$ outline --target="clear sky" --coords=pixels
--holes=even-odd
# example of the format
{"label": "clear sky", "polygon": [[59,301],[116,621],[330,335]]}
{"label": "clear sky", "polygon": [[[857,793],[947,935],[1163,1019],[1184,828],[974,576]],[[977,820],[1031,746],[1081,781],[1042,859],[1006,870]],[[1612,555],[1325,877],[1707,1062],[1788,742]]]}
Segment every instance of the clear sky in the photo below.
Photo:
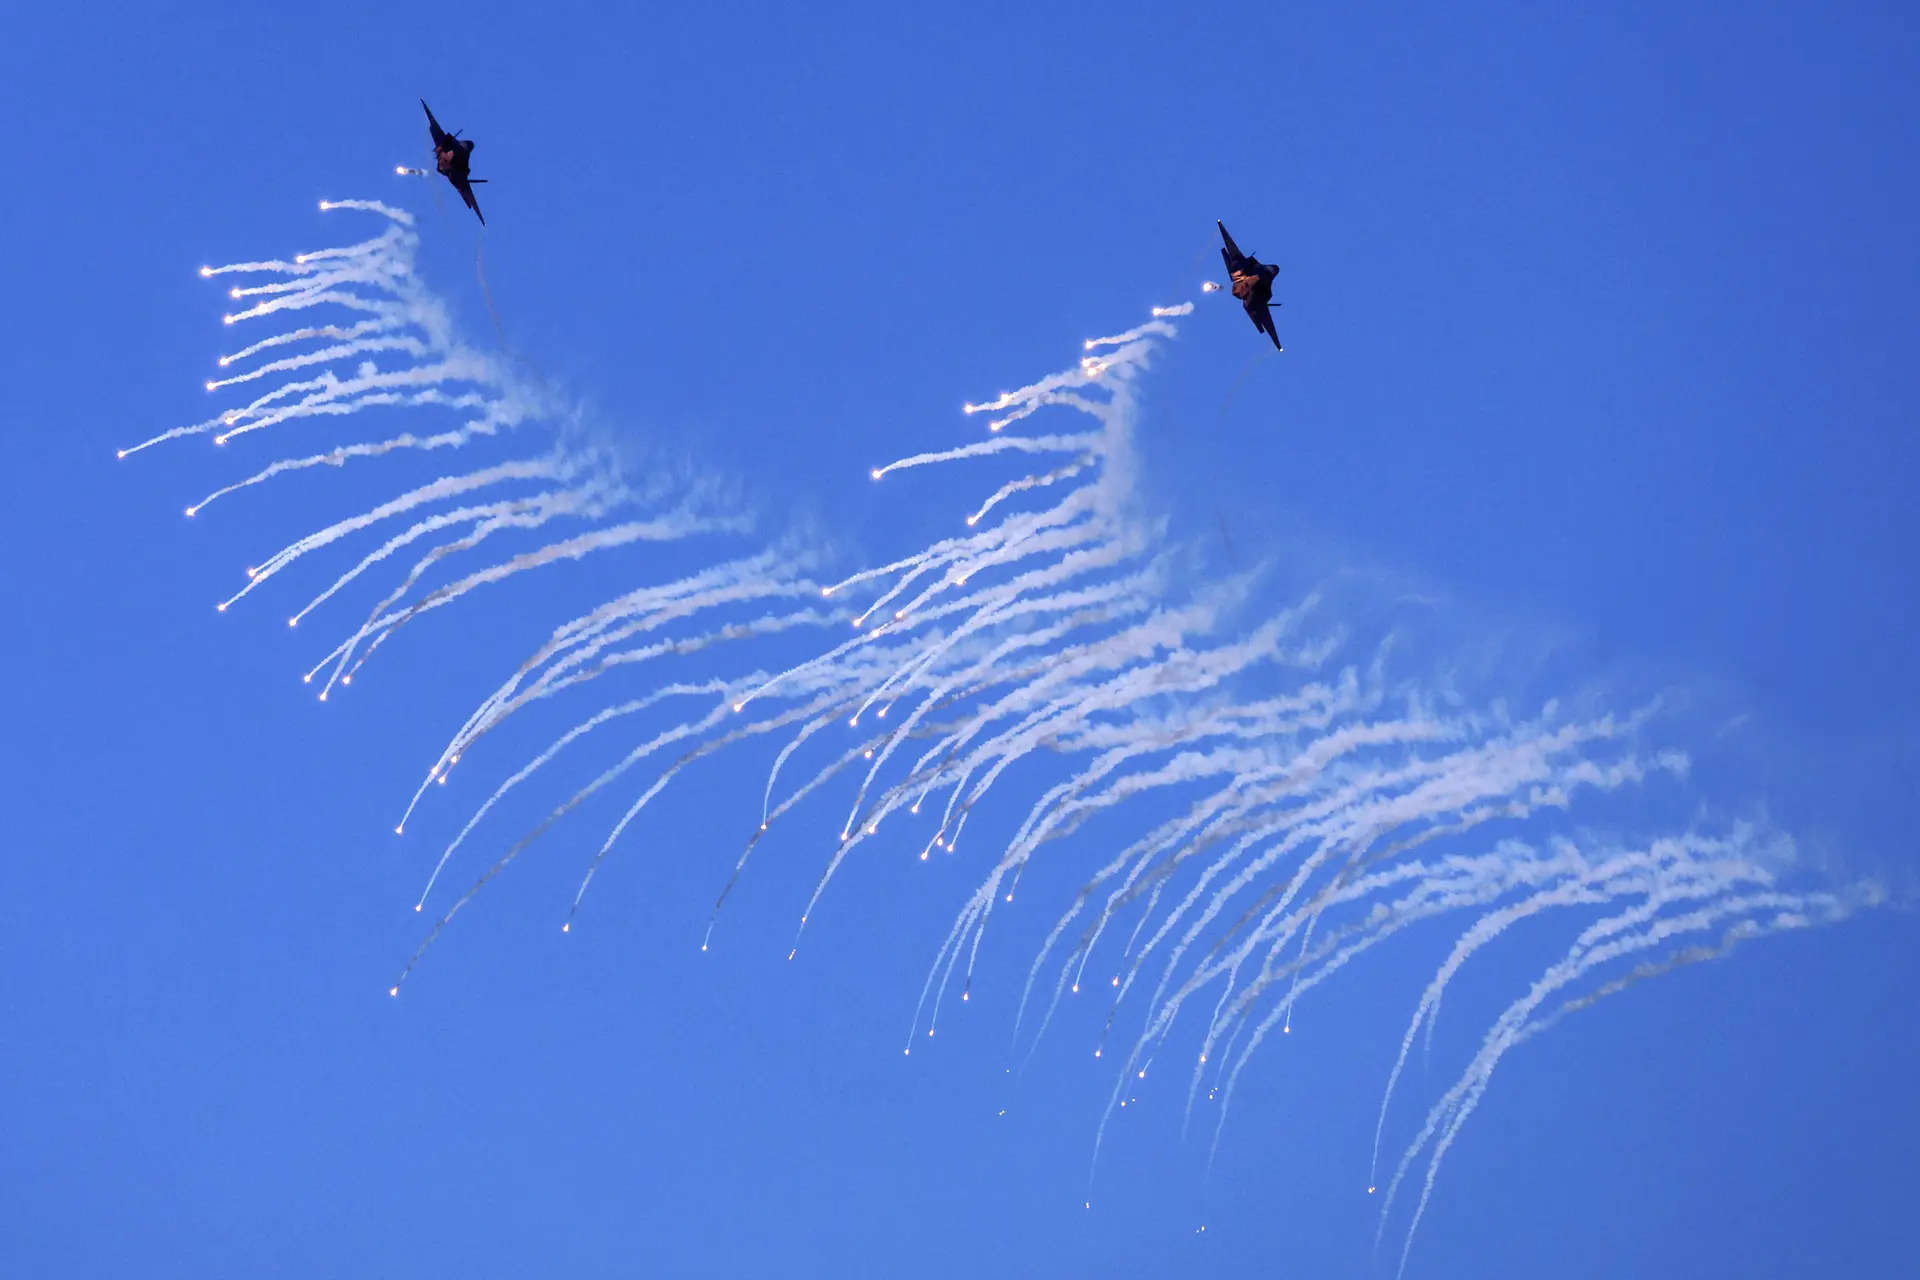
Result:
{"label": "clear sky", "polygon": [[[792,965],[791,923],[825,852],[797,840],[757,867],[714,953],[696,945],[759,785],[751,768],[707,774],[630,843],[572,937],[554,927],[599,833],[575,832],[479,900],[399,1002],[383,992],[422,934],[411,906],[439,845],[390,835],[394,814],[452,726],[568,612],[540,583],[471,603],[387,650],[354,696],[319,707],[298,680],[321,637],[279,625],[297,590],[218,616],[242,566],[343,500],[339,474],[190,523],[179,509],[225,479],[199,440],[115,463],[114,449],[205,415],[227,298],[196,267],[335,245],[366,230],[315,210],[323,197],[385,198],[421,217],[422,270],[477,345],[492,333],[472,261],[479,229],[442,186],[393,175],[426,157],[418,97],[479,141],[486,280],[514,354],[636,454],[726,478],[769,532],[798,529],[850,567],[942,535],[931,514],[865,479],[878,462],[971,437],[958,405],[1073,364],[1083,338],[1124,328],[1218,274],[1213,219],[1282,269],[1277,358],[1224,299],[1203,299],[1142,383],[1140,496],[1176,539],[1273,561],[1276,598],[1339,576],[1437,603],[1449,655],[1466,667],[1522,653],[1557,685],[1676,707],[1702,798],[1779,823],[1822,874],[1912,886],[1920,678],[1911,659],[1920,535],[1914,299],[1920,296],[1920,24],[1903,5],[1257,6],[698,6],[679,11],[481,2],[453,7],[152,5],[109,16],[50,6],[10,14],[0,46],[0,364],[5,471],[0,769],[11,825],[0,928],[8,1032],[0,1041],[0,1272],[16,1276],[1392,1274],[1363,1185],[1380,1084],[1436,946],[1384,952],[1304,1008],[1286,1051],[1263,1055],[1213,1165],[1167,1106],[1109,1144],[1087,1213],[1086,1165],[1111,1080],[1070,1027],[1016,1077],[1004,1071],[1018,946],[935,1052],[898,1055],[927,964],[978,868],[848,877]],[[1912,1268],[1916,939],[1908,913],[1773,938],[1606,1001],[1515,1052],[1446,1166],[1409,1275],[1895,1275]],[[1447,1013],[1433,1056],[1458,1058],[1553,944],[1524,942]]]}

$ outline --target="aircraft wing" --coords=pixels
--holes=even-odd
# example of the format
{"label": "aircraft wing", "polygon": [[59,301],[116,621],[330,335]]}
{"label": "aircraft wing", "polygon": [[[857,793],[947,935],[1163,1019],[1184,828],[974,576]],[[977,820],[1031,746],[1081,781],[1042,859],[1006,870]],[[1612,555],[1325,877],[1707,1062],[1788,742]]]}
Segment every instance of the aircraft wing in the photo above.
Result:
{"label": "aircraft wing", "polygon": [[1223,260],[1230,274],[1240,269],[1241,264],[1245,261],[1245,256],[1241,252],[1222,222],[1216,221],[1225,245],[1222,250]]}
{"label": "aircraft wing", "polygon": [[1243,304],[1255,328],[1269,337],[1278,351],[1284,349],[1279,341],[1269,306],[1266,302],[1250,299]]}
{"label": "aircraft wing", "polygon": [[428,119],[432,138],[437,150],[446,145],[450,139],[443,129],[439,126],[437,120],[423,99],[420,101]]}
{"label": "aircraft wing", "polygon": [[485,220],[473,192],[470,180],[462,179],[450,179],[453,183],[467,206],[472,210],[484,226]]}

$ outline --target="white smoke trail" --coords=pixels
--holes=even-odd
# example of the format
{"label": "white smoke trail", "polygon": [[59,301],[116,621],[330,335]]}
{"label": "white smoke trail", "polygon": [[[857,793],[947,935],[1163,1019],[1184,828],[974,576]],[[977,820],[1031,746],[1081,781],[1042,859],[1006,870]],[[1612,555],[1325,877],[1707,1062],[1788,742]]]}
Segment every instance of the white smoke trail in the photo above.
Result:
{"label": "white smoke trail", "polygon": [[[568,410],[457,340],[447,309],[415,275],[412,218],[377,202],[324,203],[385,218],[380,234],[341,248],[202,270],[241,277],[227,323],[292,323],[223,357],[211,392],[264,384],[240,406],[121,451],[204,434],[232,449],[369,413],[453,415],[454,422],[303,447],[252,467],[187,511],[323,465],[369,471],[539,435],[531,450],[397,483],[385,497],[295,539],[256,565],[223,609],[354,538],[375,538],[288,620],[297,624],[371,577],[395,575],[307,678],[331,667],[323,698],[415,619],[537,569],[651,543],[699,540],[704,568],[628,588],[560,625],[451,731],[400,816],[400,831],[482,743],[513,751],[509,727],[525,709],[573,700],[572,722],[500,780],[441,846],[415,910],[512,796],[561,773],[589,744],[621,739],[606,763],[500,851],[439,916],[400,975],[403,982],[467,903],[554,828],[608,795],[619,801],[565,914],[569,929],[590,885],[650,804],[683,772],[765,740],[770,757],[755,820],[714,904],[715,920],[770,828],[840,786],[839,838],[798,914],[802,931],[857,853],[954,856],[973,816],[1006,826],[928,966],[907,1039],[933,1033],[952,985],[969,1001],[996,912],[1010,913],[1030,867],[1092,859],[1028,965],[1013,1028],[1037,1008],[1036,1042],[1093,972],[1109,995],[1094,1054],[1127,1017],[1116,1084],[1093,1140],[1093,1154],[1198,1001],[1188,1100],[1217,1098],[1216,1144],[1242,1073],[1354,959],[1444,915],[1464,923],[1419,996],[1386,1079],[1373,1143],[1375,1168],[1409,1051],[1463,971],[1518,923],[1590,916],[1566,955],[1504,1013],[1398,1161],[1381,1217],[1422,1152],[1429,1162],[1406,1237],[1410,1248],[1442,1160],[1508,1051],[1591,1002],[1765,932],[1836,920],[1878,900],[1866,892],[1799,888],[1771,833],[1690,820],[1653,833],[1613,830],[1621,796],[1644,798],[1636,813],[1676,810],[1686,756],[1654,739],[1653,709],[1626,715],[1481,707],[1396,659],[1393,639],[1366,635],[1319,597],[1262,617],[1255,575],[1190,587],[1181,549],[1137,511],[1133,442],[1139,381],[1192,303],[1156,308],[1142,325],[1086,341],[1077,365],[964,409],[989,416],[987,438],[911,454],[868,473],[933,487],[1002,467],[955,506],[954,534],[821,585],[821,555],[794,542],[741,551],[748,523],[689,484],[628,485],[616,455],[581,443]],[[1007,430],[1044,413],[1050,428],[1027,436]],[[904,843],[882,837],[919,819]]]}
{"label": "white smoke trail", "polygon": [[[1398,1271],[1404,1275],[1414,1236],[1427,1208],[1442,1159],[1483,1096],[1494,1069],[1509,1051],[1578,1009],[1649,977],[1694,960],[1724,954],[1742,942],[1784,930],[1834,923],[1882,900],[1872,885],[1836,893],[1733,892],[1749,877],[1746,863],[1727,871],[1733,880],[1676,890],[1660,883],[1649,889],[1643,902],[1586,930],[1565,957],[1553,966],[1497,1018],[1479,1052],[1453,1087],[1435,1104],[1425,1125],[1406,1151],[1387,1190],[1382,1222],[1404,1177],[1421,1150],[1432,1144],[1425,1177],[1405,1237]],[[1688,948],[1665,959],[1646,962],[1630,974],[1591,993],[1568,1000],[1561,1011],[1538,1017],[1542,1003],[1610,962],[1661,948],[1674,940],[1717,929],[1730,922],[1718,945]],[[1702,902],[1681,914],[1660,915],[1669,904]]]}

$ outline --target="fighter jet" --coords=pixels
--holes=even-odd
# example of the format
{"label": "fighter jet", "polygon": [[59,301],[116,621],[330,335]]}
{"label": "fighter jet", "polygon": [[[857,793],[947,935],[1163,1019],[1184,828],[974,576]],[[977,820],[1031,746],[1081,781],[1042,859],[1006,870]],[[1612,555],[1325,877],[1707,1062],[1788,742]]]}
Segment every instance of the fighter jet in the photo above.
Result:
{"label": "fighter jet", "polygon": [[1279,270],[1277,266],[1261,263],[1253,256],[1241,252],[1222,222],[1217,222],[1224,244],[1222,256],[1231,280],[1231,291],[1242,303],[1255,328],[1270,337],[1277,350],[1284,350],[1278,338],[1270,310],[1272,295],[1273,281]]}
{"label": "fighter jet", "polygon": [[456,189],[467,206],[473,210],[483,225],[485,221],[471,188],[475,184],[486,180],[469,178],[470,155],[476,144],[471,140],[463,140],[441,128],[423,98],[421,104],[428,118],[439,173],[445,176]]}

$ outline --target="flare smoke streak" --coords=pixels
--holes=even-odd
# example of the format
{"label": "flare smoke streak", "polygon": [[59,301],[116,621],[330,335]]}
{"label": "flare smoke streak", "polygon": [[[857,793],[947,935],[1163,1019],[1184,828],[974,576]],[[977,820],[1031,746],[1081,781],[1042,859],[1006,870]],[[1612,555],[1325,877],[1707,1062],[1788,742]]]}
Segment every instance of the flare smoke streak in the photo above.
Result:
{"label": "flare smoke streak", "polygon": [[[363,580],[388,582],[306,675],[325,699],[413,620],[449,604],[474,615],[509,580],[564,562],[650,544],[718,545],[706,569],[629,588],[558,626],[450,734],[399,815],[403,830],[476,751],[500,780],[427,858],[419,910],[457,884],[399,978],[404,982],[471,899],[551,829],[606,795],[619,813],[583,865],[566,921],[654,798],[689,768],[718,757],[712,785],[762,799],[759,822],[733,851],[715,849],[716,919],[763,838],[799,822],[833,845],[798,914],[794,948],[836,876],[855,858],[967,857],[980,876],[934,953],[905,1048],[934,1031],[955,990],[967,999],[996,913],[1013,909],[1023,875],[1042,858],[1078,869],[1071,901],[1038,905],[1053,918],[1018,995],[1017,1035],[1037,1038],[1077,994],[1108,1007],[1096,1051],[1118,1070],[1094,1149],[1145,1079],[1169,1067],[1190,1115],[1213,1103],[1215,1142],[1245,1071],[1305,1000],[1332,998],[1345,965],[1421,921],[1453,919],[1457,932],[1414,1000],[1404,1038],[1368,1064],[1384,1085],[1372,1161],[1380,1168],[1413,1039],[1436,1020],[1445,990],[1486,952],[1523,920],[1565,921],[1567,951],[1520,991],[1403,1145],[1381,1197],[1382,1231],[1411,1178],[1401,1268],[1445,1157],[1507,1053],[1569,1013],[1650,977],[1771,933],[1834,921],[1878,900],[1872,888],[1802,888],[1786,838],[1753,824],[1616,831],[1609,797],[1686,788],[1685,753],[1651,741],[1651,709],[1473,708],[1420,679],[1318,597],[1263,617],[1254,575],[1196,587],[1187,556],[1140,509],[1132,441],[1140,380],[1191,304],[1159,308],[1139,327],[1088,341],[1076,366],[967,408],[982,435],[872,468],[873,483],[926,467],[956,496],[953,533],[874,568],[823,578],[824,559],[791,542],[755,547],[748,525],[689,489],[629,485],[616,455],[565,430],[565,410],[456,337],[445,308],[415,274],[412,217],[372,201],[323,205],[374,215],[379,234],[341,248],[202,270],[236,280],[228,323],[247,330],[208,388],[238,403],[122,452],[203,436],[230,452],[288,444],[186,509],[190,516],[312,467],[371,475],[397,456],[457,459],[482,441],[525,440],[524,453],[409,485],[284,546],[255,565],[221,610],[357,540],[372,544],[322,570],[287,625],[302,624]],[[545,818],[517,834],[487,822],[503,797],[536,786],[553,797]],[[505,729],[534,704],[573,707],[576,723],[546,743]],[[587,741],[613,745],[614,762],[584,777],[569,765]],[[357,425],[399,413],[432,425],[359,439]],[[757,741],[772,754],[764,778],[727,764]],[[972,818],[991,812],[995,838],[962,841]]]}

